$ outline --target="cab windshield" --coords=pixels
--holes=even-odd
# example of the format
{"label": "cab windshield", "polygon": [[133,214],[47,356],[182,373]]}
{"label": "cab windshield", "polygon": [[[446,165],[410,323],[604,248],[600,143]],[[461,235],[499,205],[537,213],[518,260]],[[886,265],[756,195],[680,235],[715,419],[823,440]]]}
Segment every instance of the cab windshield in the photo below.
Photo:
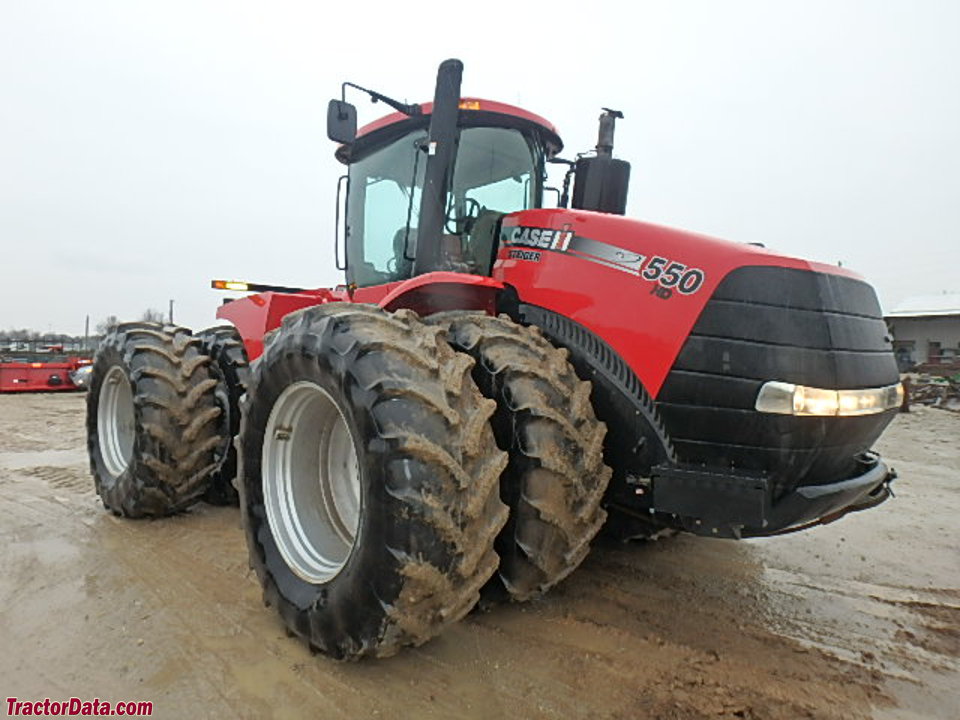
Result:
{"label": "cab windshield", "polygon": [[[446,206],[446,216],[441,244],[445,268],[456,271],[487,275],[493,262],[497,224],[504,214],[539,206],[542,169],[538,160],[542,154],[533,138],[516,129],[483,127],[462,128]],[[421,194],[427,160],[425,130],[416,130],[352,162],[347,201],[347,282],[362,287],[410,278],[413,272]]]}

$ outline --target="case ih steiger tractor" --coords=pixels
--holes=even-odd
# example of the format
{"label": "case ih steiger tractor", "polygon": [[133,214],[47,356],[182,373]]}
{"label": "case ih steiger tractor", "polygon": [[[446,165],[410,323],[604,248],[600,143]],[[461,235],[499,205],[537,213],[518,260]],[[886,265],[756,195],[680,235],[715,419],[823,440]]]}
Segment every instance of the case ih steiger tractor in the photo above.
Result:
{"label": "case ih steiger tractor", "polygon": [[[569,162],[557,158],[562,143],[551,123],[518,107],[460,96],[462,63],[451,59],[440,66],[433,104],[407,105],[350,84],[397,111],[356,131],[356,109],[343,100],[330,101],[327,131],[347,169],[342,264],[346,286],[313,290],[216,281],[214,287],[253,291],[217,312],[232,324],[201,332],[146,323],[122,324],[105,339],[96,357],[88,407],[89,453],[97,490],[108,510],[129,517],[162,516],[180,511],[202,498],[221,503],[239,499],[252,568],[289,631],[337,659],[391,654],[401,646],[426,642],[485,598],[525,600],[544,592],[578,567],[602,526],[623,539],[679,530],[712,537],[768,536],[827,522],[885,501],[894,475],[870,449],[900,405],[900,383],[889,339],[873,288],[845,269],[624,218],[629,165],[611,156],[616,111],[603,112],[596,152]],[[566,163],[568,170],[558,208],[543,207],[546,162]]]}

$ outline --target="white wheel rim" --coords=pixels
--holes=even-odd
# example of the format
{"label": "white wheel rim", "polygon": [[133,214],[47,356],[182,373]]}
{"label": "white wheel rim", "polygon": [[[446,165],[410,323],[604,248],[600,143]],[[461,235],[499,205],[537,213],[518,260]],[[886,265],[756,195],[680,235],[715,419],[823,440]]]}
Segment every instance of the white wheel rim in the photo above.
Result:
{"label": "white wheel rim", "polygon": [[125,372],[120,366],[113,366],[108,372],[100,388],[97,421],[100,452],[107,470],[114,477],[118,477],[126,470],[132,457],[135,437],[135,416],[132,387]]}
{"label": "white wheel rim", "polygon": [[360,518],[361,501],[359,467],[355,443],[342,411],[330,395],[314,382],[302,381],[291,385],[282,392],[272,408],[265,432],[261,462],[262,487],[267,519],[279,551],[289,568],[303,580],[315,584],[327,582],[338,574],[345,565],[355,544]]}

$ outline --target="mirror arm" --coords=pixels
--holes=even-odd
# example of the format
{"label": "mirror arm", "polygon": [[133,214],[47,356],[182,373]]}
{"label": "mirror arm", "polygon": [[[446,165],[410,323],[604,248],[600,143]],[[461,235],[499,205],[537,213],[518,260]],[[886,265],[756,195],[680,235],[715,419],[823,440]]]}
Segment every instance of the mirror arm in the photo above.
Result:
{"label": "mirror arm", "polygon": [[346,103],[345,96],[347,86],[361,91],[369,95],[373,103],[382,102],[402,113],[409,116],[416,116],[422,114],[422,107],[418,104],[408,104],[402,103],[380,93],[368,89],[350,82],[344,82],[342,85],[342,101]]}
{"label": "mirror arm", "polygon": [[575,173],[576,169],[576,165],[575,161],[568,160],[563,158],[556,157],[548,159],[547,163],[564,165],[569,166],[564,176],[562,193],[560,193],[559,206],[565,208],[569,208],[569,196],[570,184],[572,177]]}

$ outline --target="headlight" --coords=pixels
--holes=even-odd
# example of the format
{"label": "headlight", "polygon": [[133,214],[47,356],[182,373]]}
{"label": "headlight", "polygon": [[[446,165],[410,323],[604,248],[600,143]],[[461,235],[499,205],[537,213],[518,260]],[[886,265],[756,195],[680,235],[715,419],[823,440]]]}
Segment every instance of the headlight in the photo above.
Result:
{"label": "headlight", "polygon": [[776,381],[769,381],[762,386],[756,400],[755,409],[761,412],[802,416],[855,416],[879,413],[900,406],[903,400],[903,389],[900,383],[884,387],[852,390],[829,390],[809,387]]}
{"label": "headlight", "polygon": [[80,367],[77,369],[68,373],[71,380],[77,387],[86,387],[92,375],[92,365],[86,365]]}

